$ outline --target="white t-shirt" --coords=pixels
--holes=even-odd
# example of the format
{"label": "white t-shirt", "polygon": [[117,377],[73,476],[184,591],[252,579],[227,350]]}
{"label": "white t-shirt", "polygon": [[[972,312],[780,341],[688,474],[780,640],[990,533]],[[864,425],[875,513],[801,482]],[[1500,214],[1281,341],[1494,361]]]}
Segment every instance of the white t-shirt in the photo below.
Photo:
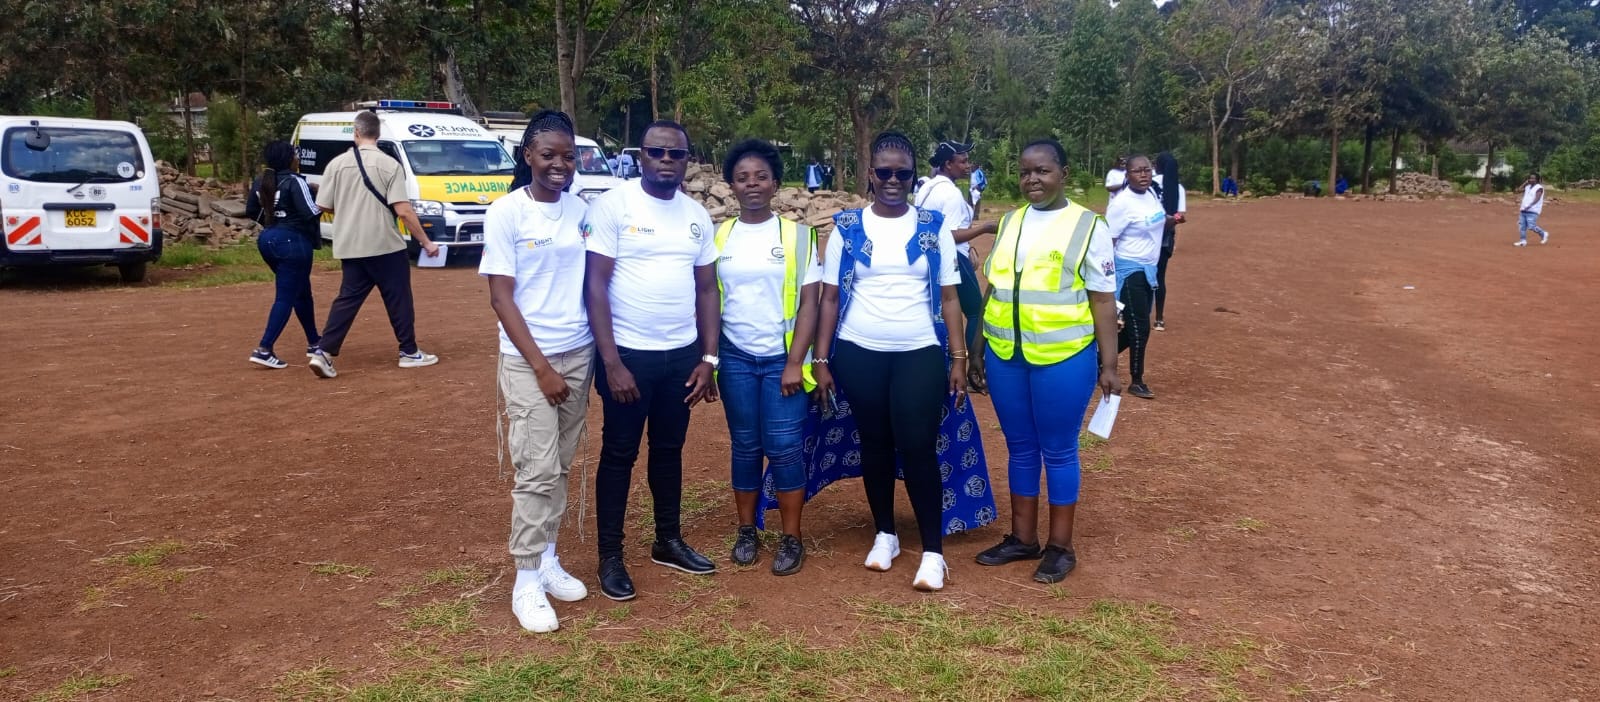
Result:
{"label": "white t-shirt", "polygon": [[1112,169],[1106,175],[1104,184],[1107,189],[1112,189],[1123,188],[1126,184],[1127,178],[1125,169]]}
{"label": "white t-shirt", "polygon": [[[929,312],[928,259],[924,256],[909,265],[906,248],[916,231],[917,210],[911,207],[905,215],[893,219],[880,217],[867,208],[863,210],[862,224],[873,249],[871,266],[856,265],[852,302],[838,328],[838,337],[870,350],[888,352],[909,351],[939,344]],[[946,218],[939,234],[940,257],[939,286],[956,286],[960,280],[952,252],[955,248],[952,223]],[[836,234],[828,237],[823,278],[829,285],[838,282],[843,237]]]}
{"label": "white t-shirt", "polygon": [[[944,215],[946,224],[951,226],[952,231],[970,228],[973,215],[972,208],[963,196],[960,189],[949,177],[942,175],[935,175],[924,184],[919,192],[914,204],[918,208],[937,211]],[[960,253],[970,256],[970,241],[957,244]]]}
{"label": "white t-shirt", "polygon": [[1161,246],[1163,242],[1166,214],[1160,198],[1156,196],[1153,188],[1148,188],[1142,193],[1136,192],[1130,187],[1119,191],[1111,200],[1105,213],[1117,256],[1137,263],[1154,265],[1159,262]]}
{"label": "white t-shirt", "polygon": [[[593,342],[583,296],[585,261],[585,248],[581,225],[587,206],[579,197],[563,192],[558,203],[538,203],[523,188],[498,199],[487,210],[484,226],[484,242],[479,274],[509,276],[515,279],[515,302],[542,353],[553,354],[581,349]],[[500,352],[506,354],[520,354],[500,324]]]}
{"label": "white t-shirt", "polygon": [[[1186,213],[1187,209],[1186,189],[1180,187],[1178,194],[1178,200],[1177,213]],[[1152,177],[1152,182],[1157,186],[1164,188],[1163,176],[1159,173],[1155,173]]]}
{"label": "white t-shirt", "polygon": [[1524,212],[1528,212],[1537,214],[1542,213],[1542,209],[1544,204],[1544,197],[1539,197],[1544,191],[1542,184],[1535,184],[1526,188],[1523,195],[1520,209]]}
{"label": "white t-shirt", "polygon": [[[785,250],[782,245],[778,216],[759,224],[735,223],[724,245],[717,263],[717,273],[723,290],[722,331],[729,341],[746,353],[758,357],[770,357],[785,353],[784,338],[785,333],[783,288],[786,269]],[[802,273],[802,286],[822,281],[822,266],[813,245],[809,258],[812,264]],[[800,233],[804,235],[806,227],[800,224]]]}
{"label": "white t-shirt", "polygon": [[[1079,271],[1085,282],[1086,289],[1097,292],[1116,292],[1116,275],[1112,237],[1108,226],[1097,218],[1090,235],[1088,249]],[[1030,206],[1023,216],[1018,241],[1017,256],[1019,260],[1026,260],[1029,250],[1043,233],[1058,225],[1059,221],[1069,209],[1064,207],[1056,210],[1041,210]]]}
{"label": "white t-shirt", "polygon": [[717,259],[712,223],[705,208],[679,191],[668,201],[646,194],[639,180],[613,189],[591,201],[584,224],[587,251],[615,259],[614,275],[608,287],[616,345],[636,350],[669,350],[685,347],[697,341],[695,267],[713,264]]}

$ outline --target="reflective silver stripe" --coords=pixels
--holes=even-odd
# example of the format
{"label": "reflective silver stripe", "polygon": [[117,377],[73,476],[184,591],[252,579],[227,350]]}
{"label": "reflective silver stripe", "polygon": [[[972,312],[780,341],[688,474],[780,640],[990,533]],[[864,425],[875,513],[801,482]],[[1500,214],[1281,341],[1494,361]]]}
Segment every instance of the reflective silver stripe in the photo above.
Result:
{"label": "reflective silver stripe", "polygon": [[[1086,254],[1088,241],[1096,223],[1096,215],[1092,211],[1085,209],[1075,227],[1066,251],[1074,256],[1070,268],[1064,266],[1059,284],[1059,291],[1064,292],[1071,291],[1075,285],[1079,269]],[[1080,298],[1071,302],[1065,302],[1056,304],[1077,304],[1087,301],[1087,294],[1080,291]]]}
{"label": "reflective silver stripe", "polygon": [[984,323],[985,334],[997,340],[1009,343],[1014,343],[1015,339],[1012,327],[998,326],[986,321]]}
{"label": "reflective silver stripe", "polygon": [[1075,341],[1094,334],[1094,328],[1092,324],[1065,328],[1044,333],[1022,332],[1022,340],[1024,344],[1037,345],[1043,345]]}
{"label": "reflective silver stripe", "polygon": [[[1058,292],[1035,291],[1027,290],[1016,292],[1010,289],[995,287],[992,295],[996,301],[1007,303],[1018,303],[1032,305],[1073,305],[1085,303],[1088,299],[1087,291],[1083,289],[1072,289],[1069,282],[1069,287],[1065,290]],[[1062,275],[1065,279],[1072,280],[1068,275]]]}

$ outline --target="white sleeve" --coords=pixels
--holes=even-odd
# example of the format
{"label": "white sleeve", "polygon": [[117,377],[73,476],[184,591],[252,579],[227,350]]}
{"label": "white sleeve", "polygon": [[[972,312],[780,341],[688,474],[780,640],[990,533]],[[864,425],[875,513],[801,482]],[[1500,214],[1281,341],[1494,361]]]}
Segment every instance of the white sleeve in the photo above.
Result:
{"label": "white sleeve", "polygon": [[939,234],[939,244],[941,255],[939,278],[939,285],[944,286],[958,285],[962,280],[956,264],[956,258],[958,251],[953,235],[955,225],[951,219],[947,218],[943,222]]}
{"label": "white sleeve", "polygon": [[1124,186],[1126,182],[1126,177],[1125,172],[1117,169],[1112,169],[1106,174],[1104,186],[1109,189],[1116,188],[1120,188]]}
{"label": "white sleeve", "polygon": [[1087,290],[1095,292],[1116,292],[1116,274],[1114,260],[1114,248],[1109,226],[1105,220],[1097,218],[1090,236],[1087,252],[1080,267],[1080,273],[1084,280]]}
{"label": "white sleeve", "polygon": [[617,255],[621,221],[613,209],[624,202],[622,194],[612,197],[602,196],[590,205],[585,215],[582,227],[587,251],[615,259]]}
{"label": "white sleeve", "polygon": [[[1120,191],[1108,205],[1103,222],[1105,226],[1107,241],[1114,246],[1115,240],[1121,237],[1131,223],[1129,200]],[[1101,229],[1100,224],[1096,225],[1096,234]]]}
{"label": "white sleeve", "polygon": [[803,274],[802,279],[802,285],[806,285],[814,283],[821,282],[824,278],[824,272],[822,263],[818,257],[814,243],[809,244],[811,249],[809,259],[811,264]]}
{"label": "white sleeve", "polygon": [[827,284],[835,284],[839,281],[840,261],[842,254],[842,236],[836,226],[833,232],[828,235],[825,247],[825,253],[823,264],[822,280]]}
{"label": "white sleeve", "polygon": [[484,242],[478,274],[484,276],[497,275],[515,277],[516,273],[515,256],[515,245],[517,231],[515,217],[515,202],[510,200],[513,193],[500,199],[488,209],[484,223]]}
{"label": "white sleeve", "polygon": [[1177,212],[1180,213],[1186,213],[1187,209],[1186,187],[1185,189],[1180,182],[1178,187]]}
{"label": "white sleeve", "polygon": [[715,243],[715,231],[708,213],[704,208],[696,205],[695,219],[702,232],[701,243],[701,249],[695,261],[696,266],[705,266],[713,264],[718,260],[719,252]]}

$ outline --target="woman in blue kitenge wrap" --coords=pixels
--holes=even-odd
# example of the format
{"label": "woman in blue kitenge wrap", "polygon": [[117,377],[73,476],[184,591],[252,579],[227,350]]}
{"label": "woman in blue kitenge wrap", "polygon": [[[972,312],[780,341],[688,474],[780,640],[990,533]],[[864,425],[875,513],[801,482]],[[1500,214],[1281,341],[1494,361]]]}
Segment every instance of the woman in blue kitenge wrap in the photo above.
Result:
{"label": "woman in blue kitenge wrap", "polygon": [[942,535],[988,524],[996,514],[977,421],[965,394],[967,350],[963,342],[963,318],[957,295],[953,237],[939,213],[911,208],[906,199],[915,177],[913,145],[904,135],[888,131],[874,140],[868,173],[876,198],[871,208],[844,211],[835,217],[836,227],[827,244],[814,369],[820,408],[813,411],[805,448],[808,464],[807,497],[838,479],[861,476],[877,534],[864,564],[872,570],[887,571],[900,551],[893,514],[895,477],[903,477],[918,525],[924,554],[912,586],[926,591],[942,590],[947,569],[942,550]]}

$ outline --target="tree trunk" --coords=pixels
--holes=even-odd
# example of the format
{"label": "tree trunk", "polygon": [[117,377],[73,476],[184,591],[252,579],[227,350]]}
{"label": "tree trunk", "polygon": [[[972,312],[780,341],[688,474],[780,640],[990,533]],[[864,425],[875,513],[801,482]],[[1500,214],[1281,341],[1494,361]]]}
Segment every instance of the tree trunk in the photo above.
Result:
{"label": "tree trunk", "polygon": [[1237,183],[1242,182],[1242,135],[1235,134],[1230,143],[1230,177]]}
{"label": "tree trunk", "polygon": [[872,132],[871,122],[856,90],[850,90],[846,99],[856,143],[856,175],[855,190],[858,195],[866,195],[868,184],[867,172],[870,167]]}
{"label": "tree trunk", "polygon": [[1328,178],[1325,185],[1325,189],[1331,193],[1334,189],[1337,181],[1339,156],[1340,136],[1340,130],[1339,125],[1335,124],[1332,128],[1331,133],[1331,145],[1330,162]]}
{"label": "tree trunk", "polygon": [[241,178],[250,178],[251,172],[249,165],[250,160],[249,127],[249,110],[241,94],[238,104],[240,111],[239,133]]}
{"label": "tree trunk", "polygon": [[631,145],[631,112],[632,100],[624,103],[623,112],[624,110],[624,119],[622,135],[622,146],[627,147]]}
{"label": "tree trunk", "polygon": [[1373,158],[1373,146],[1376,129],[1376,125],[1370,122],[1366,126],[1364,137],[1364,145],[1362,169],[1362,194],[1371,195],[1371,173]]}
{"label": "tree trunk", "polygon": [[447,100],[458,105],[466,116],[474,119],[480,116],[480,112],[466,90],[453,47],[446,47],[444,62],[439,66],[444,82],[444,90]]}
{"label": "tree trunk", "polygon": [[566,0],[556,0],[554,7],[554,21],[556,32],[559,92],[562,111],[576,121],[576,82],[574,72],[574,57],[571,39],[571,29],[566,13]]}
{"label": "tree trunk", "polygon": [[1493,191],[1493,178],[1495,147],[1495,143],[1491,140],[1488,144],[1488,152],[1485,159],[1484,168],[1485,172],[1483,178],[1480,189],[1481,193],[1487,195]]}
{"label": "tree trunk", "polygon": [[660,120],[659,97],[659,75],[657,58],[654,50],[652,48],[650,59],[650,75],[649,79],[650,85],[650,96],[652,120]]}
{"label": "tree trunk", "polygon": [[364,90],[366,86],[366,62],[363,58],[364,48],[364,41],[361,0],[351,0],[350,5],[349,19],[351,27],[352,48],[354,52],[354,60],[358,90]]}
{"label": "tree trunk", "polygon": [[105,85],[102,83],[96,85],[93,91],[93,103],[95,119],[104,120],[108,120],[112,119],[110,98]]}
{"label": "tree trunk", "polygon": [[1389,194],[1397,194],[1397,178],[1399,162],[1399,151],[1401,139],[1401,131],[1398,127],[1393,130],[1391,137],[1391,152],[1389,176],[1389,186],[1388,190]]}
{"label": "tree trunk", "polygon": [[1210,142],[1212,173],[1211,192],[1213,196],[1220,196],[1221,169],[1220,164],[1220,134],[1221,128],[1213,116],[1210,121]]}
{"label": "tree trunk", "polygon": [[191,177],[195,175],[195,148],[192,112],[190,108],[189,92],[184,87],[182,101],[186,155],[184,167],[185,174]]}

